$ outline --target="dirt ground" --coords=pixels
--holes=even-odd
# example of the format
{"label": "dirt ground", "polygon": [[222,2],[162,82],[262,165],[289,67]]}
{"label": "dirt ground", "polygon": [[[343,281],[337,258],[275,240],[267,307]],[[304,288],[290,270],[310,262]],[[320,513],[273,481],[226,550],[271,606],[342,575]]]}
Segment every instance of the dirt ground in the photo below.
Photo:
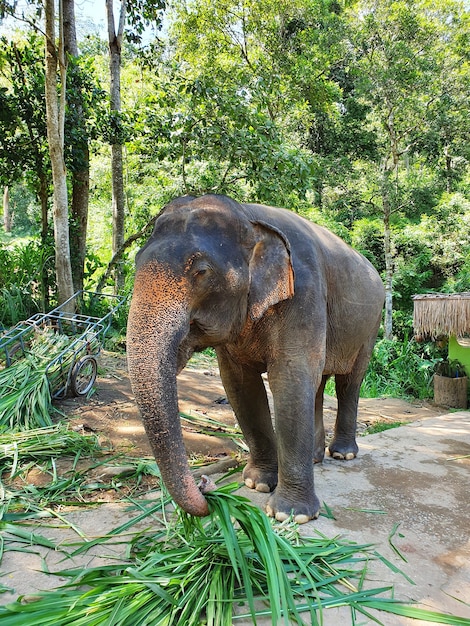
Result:
{"label": "dirt ground", "polygon": [[[106,352],[101,355],[95,392],[89,399],[71,398],[61,402],[59,407],[70,419],[73,426],[98,433],[103,440],[112,444],[113,449],[134,457],[148,457],[152,454],[132,393],[128,376],[125,355]],[[202,357],[195,361],[191,361],[178,378],[179,411],[194,416],[207,416],[233,427],[236,422],[231,408],[225,401],[225,395],[215,361]],[[411,422],[447,413],[445,409],[423,401],[411,403],[397,398],[360,399],[358,418],[358,435],[363,434],[367,427],[376,422]],[[189,455],[207,457],[216,459],[240,451],[229,438],[203,434],[194,426],[183,424],[184,441]],[[324,416],[327,439],[333,432],[336,408],[336,398],[325,395]]]}

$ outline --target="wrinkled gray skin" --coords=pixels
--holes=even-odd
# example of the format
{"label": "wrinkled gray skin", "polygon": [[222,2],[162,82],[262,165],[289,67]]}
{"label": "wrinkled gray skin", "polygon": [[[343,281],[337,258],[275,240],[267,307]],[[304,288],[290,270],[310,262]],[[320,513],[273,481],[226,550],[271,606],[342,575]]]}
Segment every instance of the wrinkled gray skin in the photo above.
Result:
{"label": "wrinkled gray skin", "polygon": [[[134,394],[163,479],[176,502],[189,513],[204,517],[208,512],[206,500],[194,481],[187,462],[178,412],[176,376],[194,352],[209,346],[215,347],[225,391],[251,451],[243,476],[246,486],[270,494],[267,506],[267,513],[281,521],[292,513],[300,524],[318,516],[319,502],[314,490],[313,461],[322,461],[325,447],[322,411],[324,385],[329,375],[335,375],[338,409],[334,438],[329,447],[330,454],[337,459],[353,459],[359,451],[355,439],[359,390],[373,347],[381,317],[384,295],[382,280],[369,262],[329,231],[287,210],[252,204],[239,204],[226,197],[209,195],[198,198],[182,197],[165,206],[156,222],[152,237],[137,255],[135,285],[129,316],[127,342],[129,372]],[[262,375],[266,371],[274,400],[275,418],[273,427]]]}

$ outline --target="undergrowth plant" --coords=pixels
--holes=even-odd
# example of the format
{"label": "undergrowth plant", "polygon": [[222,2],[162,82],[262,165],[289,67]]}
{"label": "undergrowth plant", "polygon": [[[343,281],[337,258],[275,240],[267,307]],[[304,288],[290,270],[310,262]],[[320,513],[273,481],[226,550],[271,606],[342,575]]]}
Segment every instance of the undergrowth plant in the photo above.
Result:
{"label": "undergrowth plant", "polygon": [[[375,398],[384,396],[407,399],[411,398],[424,399],[433,397],[432,380],[437,363],[441,360],[442,356],[438,350],[433,344],[421,344],[406,336],[403,340],[388,340],[384,338],[377,340],[370,362],[362,383],[360,395],[365,398]],[[330,378],[324,391],[330,395],[335,395],[334,379]]]}
{"label": "undergrowth plant", "polygon": [[382,339],[378,340],[374,349],[367,372],[362,385],[361,392],[362,397],[379,397],[384,395],[405,398],[412,397],[422,399],[432,397],[432,379],[436,364],[440,357],[431,344],[420,344],[406,336],[403,341]]}
{"label": "undergrowth plant", "polygon": [[0,244],[0,324],[5,327],[9,327],[41,310],[45,310],[49,304],[50,288],[54,283],[54,249],[49,241],[45,244],[37,238],[29,241],[13,244]]}

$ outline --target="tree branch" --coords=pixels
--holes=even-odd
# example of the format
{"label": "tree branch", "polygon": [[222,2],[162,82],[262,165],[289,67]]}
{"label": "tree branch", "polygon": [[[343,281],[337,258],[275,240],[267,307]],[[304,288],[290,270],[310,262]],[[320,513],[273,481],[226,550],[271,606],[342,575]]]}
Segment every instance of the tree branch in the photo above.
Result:
{"label": "tree branch", "polygon": [[96,291],[100,292],[106,283],[114,268],[121,259],[123,254],[128,247],[135,241],[146,235],[149,230],[153,227],[158,217],[159,213],[151,218],[141,230],[127,238],[114,254],[109,262],[105,271],[99,280],[96,289]]}

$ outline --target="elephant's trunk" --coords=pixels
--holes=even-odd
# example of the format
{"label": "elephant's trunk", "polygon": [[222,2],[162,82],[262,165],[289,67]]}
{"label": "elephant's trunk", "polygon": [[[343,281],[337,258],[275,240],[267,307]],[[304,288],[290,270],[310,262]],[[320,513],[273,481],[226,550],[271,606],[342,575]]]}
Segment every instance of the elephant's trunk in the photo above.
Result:
{"label": "elephant's trunk", "polygon": [[203,516],[208,514],[207,502],[198,488],[190,471],[182,435],[178,406],[176,378],[178,346],[189,330],[189,319],[186,287],[183,281],[161,267],[149,262],[137,271],[129,316],[127,334],[127,349],[129,373],[133,391],[142,416],[143,422],[164,482],[175,502],[192,515]]}

